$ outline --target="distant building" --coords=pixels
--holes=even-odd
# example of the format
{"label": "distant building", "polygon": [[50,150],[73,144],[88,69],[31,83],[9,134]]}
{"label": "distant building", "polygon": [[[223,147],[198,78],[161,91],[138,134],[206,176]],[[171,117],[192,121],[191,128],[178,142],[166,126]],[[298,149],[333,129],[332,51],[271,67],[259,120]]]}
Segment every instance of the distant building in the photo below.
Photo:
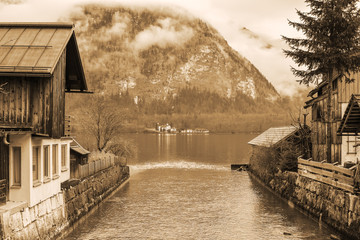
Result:
{"label": "distant building", "polygon": [[0,93],[0,179],[6,180],[6,200],[26,202],[32,206],[60,192],[60,184],[70,178],[70,144],[73,140],[65,135],[65,92],[87,92],[87,86],[74,31],[74,24],[62,23],[0,23],[0,85],[4,84],[5,93]]}

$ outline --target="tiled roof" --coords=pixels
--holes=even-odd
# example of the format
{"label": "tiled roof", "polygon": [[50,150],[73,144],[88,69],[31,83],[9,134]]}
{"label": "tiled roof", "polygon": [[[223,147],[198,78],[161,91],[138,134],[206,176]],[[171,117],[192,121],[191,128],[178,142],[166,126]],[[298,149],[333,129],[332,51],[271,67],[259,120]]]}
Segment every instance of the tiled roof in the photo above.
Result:
{"label": "tiled roof", "polygon": [[256,146],[270,147],[278,143],[284,139],[285,139],[294,133],[299,129],[293,126],[287,126],[285,127],[276,127],[270,128],[255,138],[251,140],[248,144]]}

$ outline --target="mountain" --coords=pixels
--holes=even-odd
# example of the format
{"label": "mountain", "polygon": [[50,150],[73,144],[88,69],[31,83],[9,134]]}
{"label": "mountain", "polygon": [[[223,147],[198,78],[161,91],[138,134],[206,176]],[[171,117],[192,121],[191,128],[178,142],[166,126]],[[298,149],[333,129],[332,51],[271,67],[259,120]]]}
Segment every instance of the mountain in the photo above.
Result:
{"label": "mountain", "polygon": [[165,99],[169,96],[176,96],[182,88],[193,88],[216,93],[222,97],[229,99],[234,99],[240,95],[244,95],[253,99],[272,100],[278,97],[277,91],[252,63],[229,46],[225,39],[212,27],[207,23],[179,9],[159,7],[135,7],[95,5],[80,5],[69,18],[76,26],[75,30],[89,85],[94,90],[114,95],[126,92],[139,99]]}

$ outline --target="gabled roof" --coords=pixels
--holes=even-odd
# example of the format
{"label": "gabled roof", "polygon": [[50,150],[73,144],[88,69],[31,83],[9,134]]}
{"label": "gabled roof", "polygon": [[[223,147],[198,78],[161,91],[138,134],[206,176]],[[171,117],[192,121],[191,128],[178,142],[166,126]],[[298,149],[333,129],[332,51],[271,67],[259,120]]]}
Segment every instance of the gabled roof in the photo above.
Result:
{"label": "gabled roof", "polygon": [[71,150],[76,152],[80,154],[81,155],[88,155],[90,152],[84,148],[73,138],[73,140],[70,144],[70,148]]}
{"label": "gabled roof", "polygon": [[276,127],[270,128],[255,138],[251,140],[248,144],[256,146],[269,147],[270,147],[279,143],[284,140],[285,140],[292,135],[298,130],[298,128],[293,126],[288,126],[284,127]]}
{"label": "gabled roof", "polygon": [[74,25],[71,23],[0,23],[0,75],[4,76],[43,76],[52,75],[59,60],[61,55],[66,48],[67,55],[66,66],[66,88],[69,90],[87,90],[87,86],[74,31]]}
{"label": "gabled roof", "polygon": [[346,109],[339,128],[337,132],[338,135],[357,135],[360,131],[360,95],[357,95],[353,94],[348,105]]}

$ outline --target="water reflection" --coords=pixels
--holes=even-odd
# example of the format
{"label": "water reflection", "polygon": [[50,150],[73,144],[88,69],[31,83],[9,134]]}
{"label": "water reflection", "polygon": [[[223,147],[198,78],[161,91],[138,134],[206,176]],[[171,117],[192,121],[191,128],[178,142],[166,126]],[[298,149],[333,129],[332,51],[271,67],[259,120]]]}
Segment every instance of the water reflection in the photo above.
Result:
{"label": "water reflection", "polygon": [[[246,172],[238,172],[230,171],[229,162],[233,162],[246,156],[248,149],[246,137],[242,137],[230,135],[201,136],[153,135],[138,135],[134,137],[139,145],[140,152],[138,159],[134,160],[131,167],[131,178],[129,183],[112,197],[103,203],[98,210],[72,233],[67,239],[242,239],[328,239],[332,231],[326,228],[320,228],[318,224],[289,206],[250,178]],[[246,150],[240,147],[246,145]]]}

